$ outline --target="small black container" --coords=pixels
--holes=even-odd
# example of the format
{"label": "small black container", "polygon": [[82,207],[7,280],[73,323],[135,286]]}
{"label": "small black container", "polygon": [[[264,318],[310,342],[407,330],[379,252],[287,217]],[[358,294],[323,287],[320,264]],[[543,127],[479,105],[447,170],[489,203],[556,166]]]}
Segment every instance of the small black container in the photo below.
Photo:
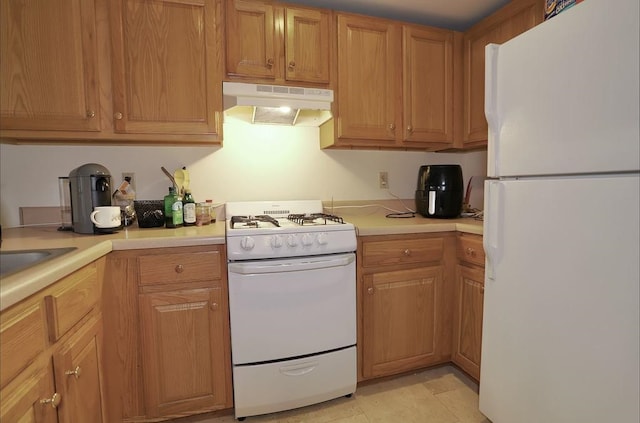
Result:
{"label": "small black container", "polygon": [[425,217],[434,218],[455,218],[459,216],[462,210],[463,198],[463,181],[462,170],[459,165],[424,165],[419,168],[417,187],[415,194],[415,199],[417,212]]}

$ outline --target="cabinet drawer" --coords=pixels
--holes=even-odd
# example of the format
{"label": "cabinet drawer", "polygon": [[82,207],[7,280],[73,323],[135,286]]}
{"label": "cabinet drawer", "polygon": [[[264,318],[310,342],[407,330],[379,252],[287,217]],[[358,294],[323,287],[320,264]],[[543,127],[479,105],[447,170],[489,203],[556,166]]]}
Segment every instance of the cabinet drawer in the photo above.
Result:
{"label": "cabinet drawer", "polygon": [[463,234],[459,234],[457,244],[457,256],[460,261],[464,261],[484,267],[485,263],[485,257],[482,240],[482,237],[477,235]]}
{"label": "cabinet drawer", "polygon": [[61,337],[97,305],[100,294],[100,288],[96,264],[93,263],[77,271],[58,282],[51,294],[45,296],[45,302],[48,325],[49,338],[53,343]]}
{"label": "cabinet drawer", "polygon": [[4,317],[0,329],[0,386],[4,387],[6,383],[13,379],[16,376],[45,349],[45,329],[41,301],[19,312],[17,315],[7,318],[6,323]]}
{"label": "cabinet drawer", "polygon": [[371,241],[363,243],[363,266],[379,266],[440,261],[443,254],[444,242],[442,238],[432,238],[430,239],[411,239],[380,241]]}
{"label": "cabinet drawer", "polygon": [[217,279],[221,278],[221,272],[220,253],[217,251],[205,251],[200,252],[165,254],[143,256],[138,258],[139,270],[139,284],[144,285],[177,283]]}

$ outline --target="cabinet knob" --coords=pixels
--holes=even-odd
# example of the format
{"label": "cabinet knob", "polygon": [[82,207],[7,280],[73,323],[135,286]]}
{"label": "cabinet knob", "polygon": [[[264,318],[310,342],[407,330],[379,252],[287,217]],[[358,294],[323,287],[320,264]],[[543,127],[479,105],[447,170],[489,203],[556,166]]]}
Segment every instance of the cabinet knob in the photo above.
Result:
{"label": "cabinet knob", "polygon": [[476,251],[474,249],[469,247],[469,248],[466,249],[466,254],[472,257],[476,257]]}
{"label": "cabinet knob", "polygon": [[412,125],[408,125],[407,127],[407,131],[410,135],[411,134],[413,133],[413,129]]}
{"label": "cabinet knob", "polygon": [[480,293],[483,294],[484,294],[485,289],[483,285],[480,289]]}
{"label": "cabinet knob", "polygon": [[266,64],[269,69],[273,68],[274,62],[272,58],[268,58],[270,59],[267,59]]}
{"label": "cabinet knob", "polygon": [[390,123],[388,126],[389,130],[391,131],[395,131],[396,126],[395,125],[394,123]]}
{"label": "cabinet knob", "polygon": [[123,114],[121,112],[118,112],[114,113],[114,118],[117,120],[121,120],[123,118]]}
{"label": "cabinet knob", "polygon": [[40,400],[40,403],[44,405],[50,404],[53,408],[57,408],[61,401],[61,397],[58,393],[54,393],[52,397],[48,399],[44,399]]}
{"label": "cabinet knob", "polygon": [[290,61],[288,66],[289,68],[289,70],[293,70],[295,67],[296,66],[295,61]]}
{"label": "cabinet knob", "polygon": [[182,273],[184,270],[184,266],[182,264],[178,264],[175,268],[175,272],[178,273]]}
{"label": "cabinet knob", "polygon": [[373,287],[371,287],[367,289],[367,293],[371,295],[375,292],[374,291]]}
{"label": "cabinet knob", "polygon": [[72,375],[77,379],[80,377],[81,373],[81,369],[78,365],[74,370],[69,370],[65,371],[65,375],[71,376]]}
{"label": "cabinet knob", "polygon": [[218,303],[214,302],[210,304],[212,305],[210,306],[211,310],[217,310],[219,307]]}
{"label": "cabinet knob", "polygon": [[86,114],[87,118],[94,118],[95,116],[95,111],[91,110],[87,110]]}
{"label": "cabinet knob", "polygon": [[411,256],[411,250],[409,249],[405,249],[403,252],[404,256]]}

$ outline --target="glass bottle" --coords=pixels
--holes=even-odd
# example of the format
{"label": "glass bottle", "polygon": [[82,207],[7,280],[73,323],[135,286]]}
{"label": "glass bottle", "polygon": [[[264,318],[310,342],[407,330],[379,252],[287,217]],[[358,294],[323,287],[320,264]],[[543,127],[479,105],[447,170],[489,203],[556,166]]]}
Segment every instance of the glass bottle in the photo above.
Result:
{"label": "glass bottle", "polygon": [[215,223],[216,221],[216,213],[215,208],[211,199],[207,199],[206,202],[208,205],[210,209],[210,223]]}
{"label": "glass bottle", "polygon": [[182,226],[183,221],[182,212],[182,203],[179,199],[175,191],[174,187],[169,187],[169,194],[164,197],[165,226],[168,228],[176,228]]}
{"label": "glass bottle", "polygon": [[210,211],[208,204],[203,202],[197,204],[196,209],[196,226],[210,225]]}
{"label": "glass bottle", "polygon": [[185,193],[183,201],[183,210],[184,226],[192,226],[196,224],[196,205],[193,197],[190,190],[185,190]]}

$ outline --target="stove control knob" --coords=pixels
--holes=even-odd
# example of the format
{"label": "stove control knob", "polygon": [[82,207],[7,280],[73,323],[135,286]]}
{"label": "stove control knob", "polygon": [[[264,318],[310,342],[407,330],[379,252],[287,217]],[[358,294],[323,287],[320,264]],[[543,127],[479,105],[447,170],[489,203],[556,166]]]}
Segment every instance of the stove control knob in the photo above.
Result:
{"label": "stove control knob", "polygon": [[320,233],[317,238],[317,241],[319,245],[327,245],[328,243],[328,237],[326,233]]}
{"label": "stove control knob", "polygon": [[313,245],[314,241],[313,235],[308,233],[305,233],[302,237],[302,245],[305,246],[309,246]]}
{"label": "stove control knob", "polygon": [[243,250],[250,250],[254,248],[255,244],[255,243],[254,239],[248,236],[241,238],[240,245]]}
{"label": "stove control knob", "polygon": [[287,243],[289,247],[295,247],[298,245],[298,241],[296,235],[289,235],[287,238]]}
{"label": "stove control knob", "polygon": [[280,235],[276,235],[271,238],[271,247],[274,248],[278,248],[282,247],[283,243],[282,237]]}

